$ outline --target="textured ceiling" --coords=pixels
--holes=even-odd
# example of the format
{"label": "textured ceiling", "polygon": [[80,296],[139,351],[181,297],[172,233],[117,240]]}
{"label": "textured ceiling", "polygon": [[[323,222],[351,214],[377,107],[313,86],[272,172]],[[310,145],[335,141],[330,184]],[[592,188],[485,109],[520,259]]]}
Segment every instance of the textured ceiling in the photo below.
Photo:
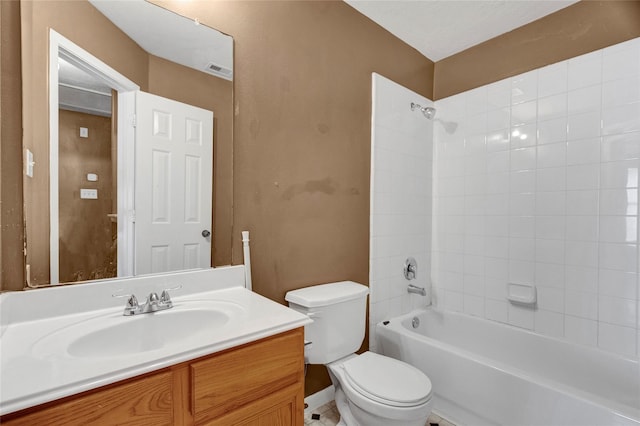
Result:
{"label": "textured ceiling", "polygon": [[531,22],[572,4],[577,0],[546,0],[542,1],[522,0],[489,1],[481,0],[469,1],[447,0],[344,0],[351,6],[417,50],[431,60],[435,62]]}

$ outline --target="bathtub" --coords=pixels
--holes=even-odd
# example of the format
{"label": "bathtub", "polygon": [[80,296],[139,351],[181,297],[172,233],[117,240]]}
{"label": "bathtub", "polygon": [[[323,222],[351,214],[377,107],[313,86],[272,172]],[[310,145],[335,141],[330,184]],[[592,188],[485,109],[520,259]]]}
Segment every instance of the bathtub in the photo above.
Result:
{"label": "bathtub", "polygon": [[[433,386],[435,412],[459,425],[640,425],[640,372],[638,360],[621,357],[597,349],[543,336],[511,326],[460,314],[427,308],[377,324],[375,330],[379,352],[412,364],[429,376]],[[412,322],[420,322],[415,329]]]}

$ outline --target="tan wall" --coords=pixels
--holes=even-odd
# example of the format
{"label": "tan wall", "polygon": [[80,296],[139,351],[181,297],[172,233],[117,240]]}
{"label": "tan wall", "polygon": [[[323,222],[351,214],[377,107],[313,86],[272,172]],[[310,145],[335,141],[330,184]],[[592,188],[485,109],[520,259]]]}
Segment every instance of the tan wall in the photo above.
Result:
{"label": "tan wall", "polygon": [[24,238],[22,213],[22,166],[21,141],[22,137],[20,44],[15,35],[20,33],[20,6],[18,1],[0,1],[0,230],[0,290],[17,290],[23,287],[24,278],[23,271],[24,260],[22,248]]}
{"label": "tan wall", "polygon": [[[59,110],[59,230],[60,282],[69,282],[112,277],[117,276],[117,254],[114,236],[114,224],[107,215],[114,212],[112,208],[113,198],[111,158],[111,118],[92,115],[76,112]],[[80,199],[80,188],[98,189],[98,199]],[[89,138],[80,138],[79,127],[88,128]],[[88,182],[87,173],[98,174],[98,182]]]}
{"label": "tan wall", "polygon": [[437,62],[435,68],[434,100],[439,99],[528,71],[577,56],[640,36],[640,1],[583,1],[577,3],[541,19]]}
{"label": "tan wall", "polygon": [[149,92],[165,97],[206,109],[214,112],[214,144],[213,227],[213,231],[212,264],[217,266],[231,264],[232,193],[233,147],[233,83],[229,81],[182,66],[155,56],[149,55]]}
{"label": "tan wall", "polygon": [[[161,2],[161,4],[233,36],[235,60],[235,99],[233,189],[233,263],[242,263],[241,230],[250,230],[253,284],[256,292],[282,303],[287,290],[324,282],[350,280],[368,284],[369,252],[369,203],[371,96],[371,72],[377,72],[427,97],[432,97],[433,63],[341,1],[306,1],[178,2]],[[330,382],[324,366],[311,366],[306,374],[306,393],[310,394],[327,386]]]}

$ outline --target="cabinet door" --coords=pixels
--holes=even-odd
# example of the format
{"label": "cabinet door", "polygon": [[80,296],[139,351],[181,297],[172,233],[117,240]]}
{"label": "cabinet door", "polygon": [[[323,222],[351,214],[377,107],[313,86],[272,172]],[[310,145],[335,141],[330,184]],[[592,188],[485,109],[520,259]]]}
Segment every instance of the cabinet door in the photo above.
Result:
{"label": "cabinet door", "polygon": [[248,404],[236,410],[216,419],[198,424],[209,426],[301,426],[304,424],[303,417],[304,405],[302,385],[293,385],[272,394],[266,397]]}
{"label": "cabinet door", "polygon": [[173,412],[172,381],[172,372],[165,372],[130,381],[88,394],[53,403],[54,405],[24,414],[18,417],[1,421],[3,426],[13,426],[22,425],[26,426],[45,425],[49,426],[122,425],[158,426],[163,425],[172,425]]}
{"label": "cabinet door", "polygon": [[214,356],[213,358],[193,363],[191,367],[192,409],[196,424],[206,424],[210,421],[221,417],[246,405],[274,394],[281,389],[294,385],[301,389],[304,381],[303,332],[301,328]]}

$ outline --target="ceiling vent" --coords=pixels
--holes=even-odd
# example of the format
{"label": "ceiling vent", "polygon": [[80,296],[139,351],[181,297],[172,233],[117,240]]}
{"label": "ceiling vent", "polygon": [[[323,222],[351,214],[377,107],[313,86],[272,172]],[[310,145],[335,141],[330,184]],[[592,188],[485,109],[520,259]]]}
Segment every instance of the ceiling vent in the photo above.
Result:
{"label": "ceiling vent", "polygon": [[233,73],[231,69],[225,68],[215,64],[213,62],[209,62],[205,68],[205,71],[212,74],[217,76],[228,80],[232,80]]}

